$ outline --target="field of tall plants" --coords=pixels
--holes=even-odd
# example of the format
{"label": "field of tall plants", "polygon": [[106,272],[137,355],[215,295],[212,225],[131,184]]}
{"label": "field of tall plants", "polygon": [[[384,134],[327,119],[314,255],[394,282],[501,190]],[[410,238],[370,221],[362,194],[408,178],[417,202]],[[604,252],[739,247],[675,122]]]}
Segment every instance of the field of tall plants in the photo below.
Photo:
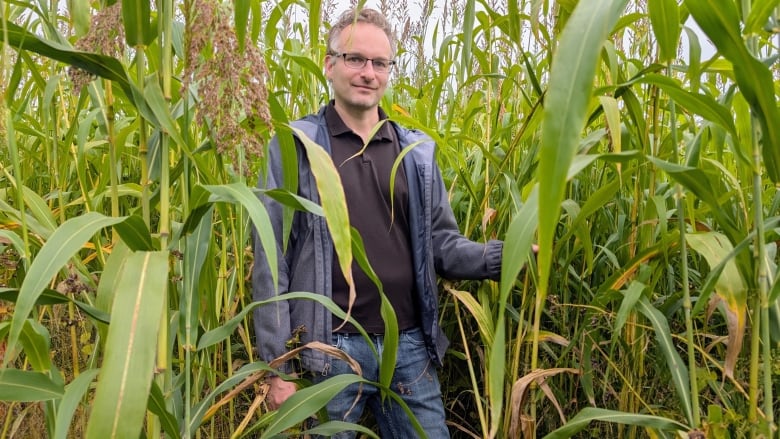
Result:
{"label": "field of tall plants", "polygon": [[[780,285],[777,266],[780,237],[780,0],[422,0],[369,2],[396,23],[400,52],[382,105],[394,121],[429,134],[438,143],[438,159],[462,233],[476,241],[505,240],[500,282],[440,282],[441,325],[452,342],[440,375],[451,434],[459,438],[674,437],[705,438],[777,437],[780,408]],[[328,23],[349,5],[331,0],[99,0],[3,0],[0,30],[0,361],[0,438],[300,437],[354,428],[373,438],[370,418],[360,427],[325,421],[309,432],[304,423],[344,386],[365,380],[357,375],[336,377],[315,385],[299,378],[301,389],[276,412],[266,409],[264,377],[276,366],[255,359],[251,318],[254,307],[250,284],[252,227],[266,247],[275,240],[256,185],[265,171],[264,148],[274,134],[286,149],[293,143],[289,121],[315,111],[330,99],[322,67]],[[351,235],[344,206],[336,202],[313,203],[297,196],[294,179],[267,194],[288,207],[325,216],[341,260],[363,264],[360,237]],[[395,346],[390,344],[383,355],[379,387],[392,399],[389,383]],[[337,178],[317,180],[322,195],[342,191]],[[278,297],[318,300],[338,313],[334,303],[306,291]],[[293,333],[288,360],[304,349]],[[322,160],[316,164],[325,176],[333,165]],[[284,161],[295,170],[294,153]]]}

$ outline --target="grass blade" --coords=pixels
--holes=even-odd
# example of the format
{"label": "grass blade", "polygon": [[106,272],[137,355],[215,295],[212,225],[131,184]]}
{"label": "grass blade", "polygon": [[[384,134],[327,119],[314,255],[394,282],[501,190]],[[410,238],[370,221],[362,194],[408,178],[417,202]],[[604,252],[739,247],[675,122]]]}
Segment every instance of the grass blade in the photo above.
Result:
{"label": "grass blade", "polygon": [[120,286],[115,296],[106,344],[106,353],[87,430],[87,438],[122,438],[137,437],[143,424],[154,367],[157,344],[149,341],[156,340],[163,310],[168,278],[168,252],[138,252],[129,256],[121,276]]}
{"label": "grass blade", "polygon": [[586,428],[591,422],[598,421],[640,426],[667,431],[689,431],[688,427],[673,420],[657,416],[629,413],[597,408],[589,407],[584,409],[562,427],[544,436],[544,439],[561,439],[573,437],[577,433]]}
{"label": "grass blade", "polygon": [[654,308],[646,298],[641,298],[637,305],[637,309],[652,323],[660,349],[665,358],[681,405],[684,411],[688,422],[692,424],[693,416],[690,391],[689,378],[686,366],[676,349],[672,340],[669,326],[665,317],[661,312]]}
{"label": "grass blade", "polygon": [[0,371],[0,401],[34,402],[51,400],[61,398],[64,392],[63,387],[55,383],[47,374],[40,372],[11,369],[4,369]]}

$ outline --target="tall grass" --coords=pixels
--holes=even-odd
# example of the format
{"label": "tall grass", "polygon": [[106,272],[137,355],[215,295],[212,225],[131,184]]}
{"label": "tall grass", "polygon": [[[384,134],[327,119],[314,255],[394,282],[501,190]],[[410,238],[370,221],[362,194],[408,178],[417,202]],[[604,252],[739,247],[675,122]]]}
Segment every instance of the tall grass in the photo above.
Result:
{"label": "tall grass", "polygon": [[[465,2],[423,5],[423,14],[401,23],[400,66],[382,103],[394,120],[427,133],[438,142],[438,157],[461,230],[473,240],[505,239],[503,275],[499,283],[441,282],[442,326],[453,343],[441,374],[450,430],[458,437],[570,437],[583,430],[610,437],[667,437],[675,431],[717,437],[776,436],[780,315],[777,275],[778,150],[776,2],[673,0],[578,2]],[[253,307],[248,289],[250,227],[257,227],[266,243],[274,238],[253,186],[265,167],[262,147],[274,132],[290,143],[289,120],[316,110],[329,96],[320,65],[325,46],[318,37],[335,11],[333,2],[125,1],[118,5],[73,3],[62,13],[44,2],[3,3],[0,141],[0,276],[0,437],[137,436],[233,437],[300,433],[300,423],[357,375],[305,388],[299,399],[273,413],[265,410],[262,377],[274,366],[254,359],[250,318]],[[342,203],[327,196],[318,207],[284,191],[271,194],[291,208],[324,214],[333,227],[347,231]],[[353,254],[360,264],[360,240],[344,233],[336,248],[347,266]],[[337,180],[317,179],[323,195],[341,191]],[[389,16],[403,16],[411,5],[379,5]],[[703,39],[713,42],[716,53],[701,60]],[[345,427],[328,423],[320,428],[331,432]],[[388,355],[382,370],[391,371],[392,355]]]}

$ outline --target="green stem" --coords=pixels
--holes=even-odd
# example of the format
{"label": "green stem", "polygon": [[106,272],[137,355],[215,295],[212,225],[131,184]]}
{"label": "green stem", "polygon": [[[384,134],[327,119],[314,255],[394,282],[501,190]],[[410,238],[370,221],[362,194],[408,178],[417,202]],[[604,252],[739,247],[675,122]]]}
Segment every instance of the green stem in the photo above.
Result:
{"label": "green stem", "polygon": [[[675,187],[675,196],[680,238],[681,281],[684,296],[683,303],[686,332],[691,403],[690,411],[693,417],[688,421],[697,429],[701,424],[699,405],[699,395],[697,375],[697,365],[695,353],[694,334],[694,328],[691,314],[692,306],[689,284],[688,257],[687,253],[685,213],[684,192],[681,184],[677,183]],[[679,153],[676,119],[676,108],[674,100],[670,99],[669,103],[670,117],[670,134],[674,150],[674,160],[678,161]],[[667,75],[672,76],[671,66],[667,66]]]}

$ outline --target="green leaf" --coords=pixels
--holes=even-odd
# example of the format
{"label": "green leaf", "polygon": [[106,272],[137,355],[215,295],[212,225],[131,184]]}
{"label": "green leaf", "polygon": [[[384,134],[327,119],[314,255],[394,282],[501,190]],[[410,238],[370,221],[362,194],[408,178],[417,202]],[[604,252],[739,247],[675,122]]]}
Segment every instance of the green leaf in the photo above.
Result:
{"label": "green leaf", "polygon": [[141,46],[145,45],[151,33],[150,22],[150,4],[149,0],[122,0],[121,4],[125,35],[128,46],[135,48],[138,50],[143,50]]}
{"label": "green leaf", "polygon": [[261,242],[264,248],[270,272],[272,276],[274,285],[278,285],[278,265],[276,247],[276,242],[268,214],[264,206],[253,192],[245,184],[238,183],[217,186],[216,185],[202,186],[215,196],[211,198],[211,201],[224,201],[238,204],[244,207],[247,211],[254,224],[259,236]]}
{"label": "green leaf", "polygon": [[667,93],[675,102],[689,111],[702,117],[724,128],[735,137],[737,137],[737,132],[733,117],[727,108],[708,95],[692,93],[682,89],[678,83],[673,79],[665,76],[650,73],[640,78],[635,82],[652,84],[657,86]]}
{"label": "green leaf", "polygon": [[113,226],[114,227],[124,243],[133,251],[151,251],[155,250],[153,240],[149,229],[143,219],[140,215],[133,215],[128,217],[123,221]]}
{"label": "green leaf", "polygon": [[138,252],[129,256],[120,278],[119,287],[114,300],[106,344],[106,350],[87,429],[87,438],[124,438],[137,437],[141,431],[155,365],[157,335],[165,302],[168,279],[168,252]]}
{"label": "green leaf", "polygon": [[664,61],[674,60],[677,56],[677,49],[681,31],[679,7],[676,0],[649,0],[647,6],[651,24],[655,36],[659,46],[661,59]]}
{"label": "green leaf", "polygon": [[564,196],[567,175],[583,129],[591,97],[595,72],[603,44],[626,4],[626,0],[606,0],[597,2],[579,2],[561,34],[560,42],[553,59],[545,105],[538,175],[540,192],[544,193],[546,202],[539,208],[539,249],[538,259],[540,274],[540,295],[546,295],[549,274],[551,270],[553,239],[557,226],[561,203]]}
{"label": "green leaf", "polygon": [[692,407],[691,403],[690,384],[687,368],[676,349],[671,337],[671,332],[666,318],[662,313],[652,306],[647,298],[641,298],[638,302],[637,309],[651,322],[655,332],[659,347],[664,356],[672,378],[672,380],[678,395],[680,405],[684,411],[686,418],[690,424],[693,424],[693,410],[698,410],[698,407]]}
{"label": "green leaf", "polygon": [[32,402],[52,400],[61,398],[64,392],[63,386],[57,384],[46,374],[41,372],[12,369],[0,369],[0,401]]}
{"label": "green leaf", "polygon": [[[4,25],[7,27],[8,43],[19,50],[28,50],[49,58],[71,65],[106,79],[116,82],[143,116],[155,125],[159,125],[156,118],[149,108],[144,96],[130,80],[124,67],[117,59],[108,56],[85,52],[77,51],[56,42],[44,40],[9,21],[5,21]],[[0,40],[4,40],[6,33],[0,31]]]}
{"label": "green leaf", "polygon": [[[54,276],[83,246],[96,232],[105,227],[121,222],[125,218],[111,218],[95,212],[90,212],[81,216],[70,219],[57,228],[40,251],[30,267],[21,287],[12,321],[7,348],[9,352],[13,352],[23,325],[33,308],[39,296]],[[12,355],[6,355],[3,361],[4,368],[11,359]]]}
{"label": "green leaf", "polygon": [[[686,0],[685,3],[696,22],[724,57],[732,64],[735,78],[741,92],[750,105],[754,115],[760,122],[762,134],[762,152],[767,174],[774,183],[780,182],[780,123],[780,112],[778,111],[775,93],[766,91],[774,90],[773,75],[766,65],[754,57],[748,49],[740,31],[739,13],[734,2],[721,2],[714,8],[709,0]],[[759,18],[764,12],[757,12]]]}
{"label": "green leaf", "polygon": [[[71,297],[50,289],[46,288],[38,297],[34,305],[36,306],[68,303],[72,303],[91,317],[100,322],[109,323],[109,317],[108,313],[102,311],[90,305],[76,300]],[[0,300],[4,300],[14,302],[18,301],[19,290],[11,288],[0,288]]]}
{"label": "green leaf", "polygon": [[284,402],[278,410],[273,420],[261,435],[260,439],[270,438],[298,424],[326,405],[335,395],[352,383],[371,383],[359,376],[352,374],[343,374],[334,376],[318,384],[298,390]]}
{"label": "green leaf", "polygon": [[179,431],[176,419],[167,409],[167,402],[156,382],[152,381],[147,407],[149,411],[155,414],[158,418],[167,436],[171,438],[180,437]]}
{"label": "green leaf", "polygon": [[647,286],[642,283],[634,280],[623,292],[624,298],[617,314],[613,331],[615,334],[620,333],[630,313],[634,308],[636,303],[641,297]]}
{"label": "green leaf", "polygon": [[350,308],[355,299],[356,295],[352,271],[352,265],[353,259],[349,218],[345,196],[339,175],[329,155],[324,148],[311,140],[300,130],[293,128],[294,132],[305,148],[316,183],[320,197],[320,201],[338,259],[339,265],[349,286],[349,300]]}
{"label": "green leaf", "polygon": [[628,413],[592,407],[587,407],[579,412],[575,417],[571,419],[562,427],[546,435],[543,439],[563,439],[573,437],[577,433],[586,428],[590,423],[595,421],[606,422],[647,427],[665,431],[689,431],[688,427],[671,419],[650,415]]}
{"label": "green leaf", "polygon": [[318,425],[311,429],[305,431],[300,434],[305,435],[319,435],[329,437],[335,435],[335,433],[351,431],[361,433],[360,437],[366,436],[379,439],[379,436],[369,428],[356,424],[339,421],[329,421]]}
{"label": "green leaf", "polygon": [[745,34],[760,33],[764,31],[773,12],[780,4],[780,0],[755,0],[751,2],[750,11],[746,20],[745,21],[745,27],[743,31]]}
{"label": "green leaf", "polygon": [[82,401],[89,387],[98,374],[99,369],[87,369],[79,374],[72,382],[65,386],[64,394],[59,404],[55,421],[53,439],[66,439],[72,420],[74,414],[77,408]]}

